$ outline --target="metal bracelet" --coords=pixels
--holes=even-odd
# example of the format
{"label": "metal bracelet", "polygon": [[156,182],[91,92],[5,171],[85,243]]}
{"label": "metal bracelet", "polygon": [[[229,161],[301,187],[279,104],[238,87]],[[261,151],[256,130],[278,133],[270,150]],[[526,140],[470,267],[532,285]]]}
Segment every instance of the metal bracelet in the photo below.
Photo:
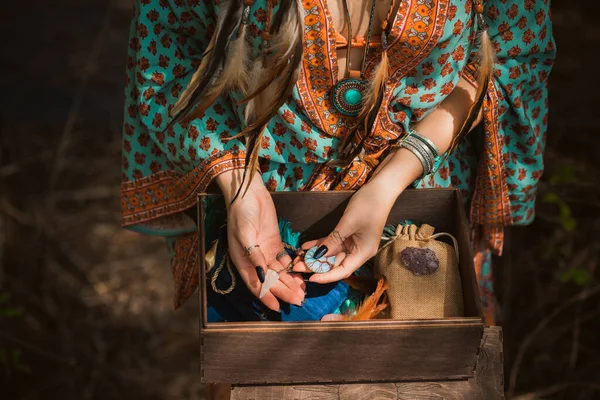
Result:
{"label": "metal bracelet", "polygon": [[408,142],[413,146],[418,149],[427,161],[428,167],[426,170],[427,174],[432,170],[435,164],[435,155],[428,146],[413,136],[408,137]]}
{"label": "metal bracelet", "polygon": [[434,168],[436,161],[436,157],[429,147],[417,139],[412,137],[409,143],[419,151],[420,151],[423,156],[427,161],[427,166],[424,171],[424,175],[429,175]]}
{"label": "metal bracelet", "polygon": [[412,137],[416,138],[422,142],[429,147],[436,157],[440,157],[440,152],[438,147],[428,138],[420,134],[416,131],[412,129],[410,133]]}
{"label": "metal bracelet", "polygon": [[429,168],[429,164],[425,157],[419,149],[406,140],[401,144],[401,147],[405,148],[413,153],[417,158],[420,162],[423,168],[423,174],[421,177],[422,180],[427,174],[427,172]]}
{"label": "metal bracelet", "polygon": [[408,137],[406,141],[410,145],[420,152],[423,157],[427,162],[426,168],[424,166],[424,171],[425,175],[429,174],[433,170],[436,161],[436,157],[429,147],[422,142],[417,139],[413,137]]}

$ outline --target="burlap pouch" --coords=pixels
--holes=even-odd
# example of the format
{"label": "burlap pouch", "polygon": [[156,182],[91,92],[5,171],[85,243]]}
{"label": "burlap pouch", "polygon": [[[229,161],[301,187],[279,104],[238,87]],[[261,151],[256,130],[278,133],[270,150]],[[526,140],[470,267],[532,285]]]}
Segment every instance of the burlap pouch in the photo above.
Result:
{"label": "burlap pouch", "polygon": [[[456,240],[451,235],[443,233],[434,235],[434,227],[424,224],[419,228],[415,225],[398,226],[395,237],[380,250],[375,259],[375,271],[378,276],[385,276],[390,286],[387,292],[390,304],[389,317],[396,320],[413,319],[436,319],[463,316],[463,301],[462,288],[458,264],[457,247],[434,239],[442,235],[450,236],[455,244]],[[409,269],[402,260],[401,252],[408,248],[429,249],[433,251],[439,262],[439,267],[433,273],[422,275],[417,275]]]}

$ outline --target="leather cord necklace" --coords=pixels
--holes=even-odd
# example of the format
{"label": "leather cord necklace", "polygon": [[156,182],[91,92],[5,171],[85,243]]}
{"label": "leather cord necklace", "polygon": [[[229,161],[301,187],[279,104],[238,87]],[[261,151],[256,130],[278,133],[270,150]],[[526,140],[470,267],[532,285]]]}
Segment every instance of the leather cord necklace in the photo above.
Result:
{"label": "leather cord necklace", "polygon": [[347,0],[343,0],[343,3],[348,32],[346,62],[346,77],[338,82],[332,87],[331,96],[334,107],[344,115],[353,117],[358,116],[361,110],[365,88],[368,83],[364,78],[364,74],[371,42],[371,38],[375,12],[376,0],[373,0],[369,20],[369,24],[362,65],[360,72],[352,71],[351,66],[350,53],[352,41],[352,24]]}

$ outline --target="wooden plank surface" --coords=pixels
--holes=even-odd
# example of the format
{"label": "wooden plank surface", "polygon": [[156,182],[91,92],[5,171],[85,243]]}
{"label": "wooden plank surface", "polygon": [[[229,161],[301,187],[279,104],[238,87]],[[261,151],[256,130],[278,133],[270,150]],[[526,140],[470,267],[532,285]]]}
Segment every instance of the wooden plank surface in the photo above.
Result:
{"label": "wooden plank surface", "polygon": [[302,400],[339,400],[339,385],[317,385],[307,386],[258,386],[234,387],[231,393],[231,400],[281,400],[285,399]]}
{"label": "wooden plank surface", "polygon": [[367,326],[359,328],[349,324],[335,329],[322,327],[317,322],[312,329],[266,330],[235,329],[205,330],[201,331],[202,353],[203,375],[201,380],[205,383],[232,382],[239,384],[315,383],[325,381],[334,382],[387,381],[439,379],[461,379],[474,375],[476,357],[482,335],[482,327],[476,323],[451,326],[439,325],[392,328],[384,326]]}
{"label": "wooden plank surface", "polygon": [[475,377],[464,381],[428,382],[420,382],[398,383],[398,400],[427,399],[431,398],[449,400],[477,400],[484,399],[489,400],[504,399],[503,357],[502,344],[502,332],[500,327],[490,327],[485,329],[482,345],[478,357],[476,373]]}
{"label": "wooden plank surface", "polygon": [[379,383],[377,384],[347,384],[339,386],[339,400],[393,400],[397,399],[397,391],[395,383]]}
{"label": "wooden plank surface", "polygon": [[475,377],[467,380],[449,381],[405,382],[384,384],[358,384],[303,386],[250,386],[234,387],[231,398],[235,400],[265,399],[269,400],[322,399],[356,400],[367,399],[381,400],[394,399],[402,400],[425,399],[452,400],[479,400],[483,399],[490,400],[504,399],[503,355],[502,348],[502,330],[498,327],[490,327],[485,329],[480,349]]}

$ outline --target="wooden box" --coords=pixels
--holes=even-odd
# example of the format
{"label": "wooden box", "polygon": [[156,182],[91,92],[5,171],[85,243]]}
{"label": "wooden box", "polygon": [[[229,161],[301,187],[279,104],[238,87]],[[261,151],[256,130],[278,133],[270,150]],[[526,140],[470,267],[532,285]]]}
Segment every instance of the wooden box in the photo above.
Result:
{"label": "wooden box", "polygon": [[[449,232],[458,239],[460,254],[459,266],[462,282],[465,317],[436,320],[414,320],[402,321],[386,320],[343,322],[257,322],[207,323],[204,229],[204,225],[199,222],[200,264],[200,336],[201,380],[206,383],[260,384],[372,382],[459,379],[473,377],[484,326],[470,247],[468,226],[459,192],[451,189],[421,189],[404,191],[390,213],[388,224],[410,219],[425,222],[435,227],[437,232]],[[332,231],[342,214],[353,192],[282,192],[272,194],[278,216],[291,222],[293,230],[302,232],[309,239],[325,236]],[[202,194],[199,199],[199,221],[203,221],[205,196],[219,196]]]}

